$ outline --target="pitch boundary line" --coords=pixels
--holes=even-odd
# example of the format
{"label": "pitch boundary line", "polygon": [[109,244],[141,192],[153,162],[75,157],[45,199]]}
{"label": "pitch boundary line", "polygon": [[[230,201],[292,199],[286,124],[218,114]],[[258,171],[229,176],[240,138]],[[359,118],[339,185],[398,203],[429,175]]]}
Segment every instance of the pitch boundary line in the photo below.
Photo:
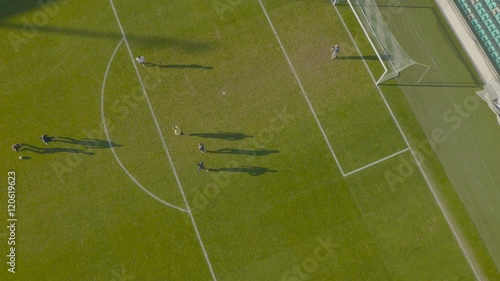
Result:
{"label": "pitch boundary line", "polygon": [[291,69],[295,78],[298,83],[302,93],[308,105],[310,110],[314,117],[318,126],[329,149],[343,177],[345,177],[345,174],[341,166],[326,134],[316,113],[309,98],[293,65],[276,30],[262,2],[262,0],[258,0],[269,24],[279,44],[287,62]]}
{"label": "pitch boundary line", "polygon": [[425,181],[444,217],[458,244],[477,280],[484,280],[482,275],[476,267],[477,262],[473,260],[474,258],[470,252],[468,245],[463,240],[462,236],[457,227],[450,217],[449,212],[446,208],[437,194],[436,190],[435,190],[417,157],[406,136],[395,116],[382,91],[378,85],[376,85],[376,81],[363,56],[359,48],[341,15],[336,6],[334,5],[333,0],[330,0],[337,14],[355,47],[363,62],[380,95],[399,131],[401,135],[412,155]]}
{"label": "pitch boundary line", "polygon": [[402,150],[385,157],[371,163],[359,168],[347,173],[346,173],[344,177],[354,174],[370,167],[380,163],[384,161],[394,157],[403,153],[410,150],[407,148]]}
{"label": "pitch boundary line", "polygon": [[106,121],[105,116],[104,103],[105,89],[107,78],[111,65],[118,50],[122,43],[123,43],[124,39],[122,38],[116,47],[109,61],[104,75],[102,88],[101,93],[101,118],[103,125],[104,132],[105,134],[111,150],[115,158],[119,165],[125,173],[129,176],[131,180],[145,192],[153,198],[163,204],[169,207],[179,210],[179,211],[187,213],[188,211],[182,208],[167,202],[158,197],[142,185],[128,170],[122,162],[118,156],[112,144],[108,130]]}
{"label": "pitch boundary line", "polygon": [[132,63],[134,67],[136,74],[141,85],[142,90],[148,104],[152,117],[154,121],[163,146],[164,150],[169,162],[178,185],[180,191],[186,206],[190,218],[201,248],[213,279],[215,281],[217,280],[212,266],[210,261],[199,231],[192,213],[182,185],[176,170],[160,126],[153,109],[152,104],[147,93],[145,86],[136,64],[129,44],[124,30],[113,2],[113,0],[109,0],[118,25],[120,29]]}

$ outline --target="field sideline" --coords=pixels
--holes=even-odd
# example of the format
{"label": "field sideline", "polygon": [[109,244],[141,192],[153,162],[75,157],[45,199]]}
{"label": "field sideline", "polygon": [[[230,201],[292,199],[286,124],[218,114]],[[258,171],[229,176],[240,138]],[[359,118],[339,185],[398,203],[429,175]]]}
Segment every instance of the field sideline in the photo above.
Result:
{"label": "field sideline", "polygon": [[[205,2],[197,0],[143,1],[139,4],[120,0],[101,1],[49,1],[41,6],[34,1],[12,6],[0,13],[0,35],[10,39],[0,42],[0,49],[14,54],[0,69],[7,82],[2,84],[3,148],[17,142],[24,144],[20,152],[3,151],[0,163],[1,170],[16,172],[16,274],[0,269],[0,279],[19,280],[480,280],[494,280],[500,277],[476,225],[477,220],[456,184],[440,146],[430,146],[431,118],[423,119],[418,103],[434,92],[434,88],[406,86],[420,70],[414,68],[388,84],[376,87],[373,80],[382,70],[347,5],[334,8],[329,0],[301,1],[270,0]],[[9,252],[5,232],[0,232],[1,262]],[[436,61],[426,81],[438,82],[440,63]],[[330,61],[330,47],[337,42],[341,47],[341,57]],[[57,137],[47,146],[36,138],[45,133]],[[133,61],[138,54],[146,56],[147,68]],[[413,24],[432,25],[416,13]],[[425,63],[430,63],[413,48],[407,50]],[[209,172],[195,170],[197,162],[203,161]],[[180,125],[185,135],[175,136],[172,127]],[[402,22],[406,7],[391,20]],[[208,150],[203,154],[196,149],[200,141]],[[26,30],[26,20],[36,23],[34,29]],[[0,202],[7,202],[7,192],[1,192]],[[456,76],[471,65],[457,67]],[[402,44],[411,45],[413,41],[404,39]],[[421,4],[434,7],[432,0]],[[340,15],[350,29],[344,29]],[[0,219],[7,222],[7,212]]]}

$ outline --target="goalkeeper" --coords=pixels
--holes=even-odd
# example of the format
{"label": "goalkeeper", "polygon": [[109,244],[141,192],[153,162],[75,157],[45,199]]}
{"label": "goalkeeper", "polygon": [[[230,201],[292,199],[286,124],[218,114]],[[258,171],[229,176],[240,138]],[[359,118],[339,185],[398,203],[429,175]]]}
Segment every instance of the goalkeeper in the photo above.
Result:
{"label": "goalkeeper", "polygon": [[331,60],[332,58],[332,60],[336,58],[337,58],[337,57],[339,53],[339,47],[337,43],[336,45],[331,48],[332,54]]}

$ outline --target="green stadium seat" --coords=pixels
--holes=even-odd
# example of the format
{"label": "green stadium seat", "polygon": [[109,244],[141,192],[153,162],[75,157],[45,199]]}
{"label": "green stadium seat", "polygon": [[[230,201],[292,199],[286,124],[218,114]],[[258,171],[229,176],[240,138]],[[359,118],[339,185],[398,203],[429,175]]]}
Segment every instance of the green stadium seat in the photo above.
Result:
{"label": "green stadium seat", "polygon": [[493,63],[500,67],[500,12],[498,0],[483,0],[471,1],[476,3],[472,4],[470,0],[453,0],[461,11],[465,19],[468,20],[469,25],[476,35],[477,39],[480,40],[481,44]]}

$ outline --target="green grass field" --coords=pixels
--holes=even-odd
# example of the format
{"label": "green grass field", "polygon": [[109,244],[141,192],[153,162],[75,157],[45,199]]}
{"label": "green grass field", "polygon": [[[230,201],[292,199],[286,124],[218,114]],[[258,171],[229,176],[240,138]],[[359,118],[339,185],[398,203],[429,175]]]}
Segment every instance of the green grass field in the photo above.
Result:
{"label": "green grass field", "polygon": [[[8,192],[5,183],[1,193],[0,280],[453,280],[500,280],[500,274],[494,262],[500,255],[498,208],[498,152],[493,146],[500,133],[493,115],[482,101],[458,124],[442,118],[453,105],[467,102],[482,85],[433,1],[406,1],[413,4],[396,8],[393,1],[380,1],[382,13],[391,15],[391,28],[411,57],[432,67],[421,84],[414,84],[422,69],[411,68],[398,79],[376,88],[371,75],[381,75],[382,69],[348,6],[333,7],[329,0],[284,0],[58,1],[12,3],[0,0],[0,49],[5,54],[0,69],[2,149],[0,167],[6,182],[10,171],[15,171],[15,273],[9,272],[9,233]],[[341,45],[341,57],[330,61],[330,47],[336,43]],[[58,137],[47,145],[37,139],[43,134]],[[149,67],[139,66],[133,58],[144,54]],[[24,144],[19,154],[9,150],[13,143]],[[181,126],[184,136],[175,136],[173,126]],[[196,146],[204,142],[208,152],[202,155]],[[429,142],[443,139],[443,133],[448,139],[431,148]],[[210,172],[196,170],[202,160]],[[346,31],[339,14],[350,28]]]}

